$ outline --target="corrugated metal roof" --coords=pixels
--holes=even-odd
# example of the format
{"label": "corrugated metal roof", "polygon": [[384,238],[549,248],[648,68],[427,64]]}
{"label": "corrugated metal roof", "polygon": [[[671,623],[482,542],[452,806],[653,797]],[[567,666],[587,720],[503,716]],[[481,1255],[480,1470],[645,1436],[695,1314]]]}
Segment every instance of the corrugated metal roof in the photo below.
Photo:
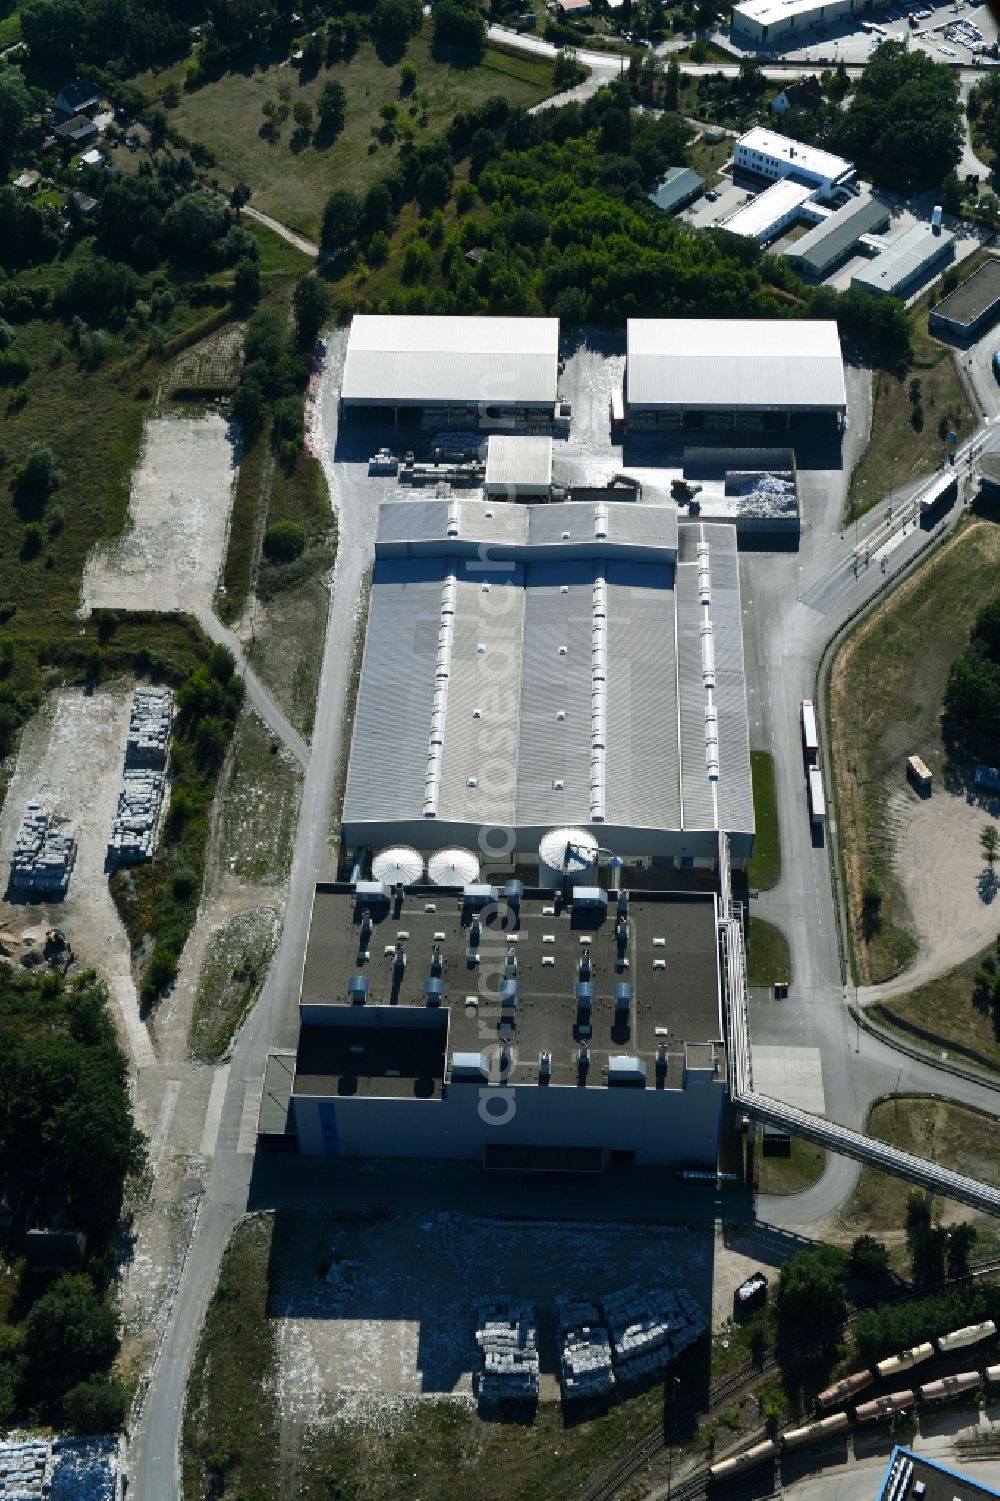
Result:
{"label": "corrugated metal roof", "polygon": [[685,408],[846,409],[846,391],[838,330],[834,321],[706,319],[632,319],[628,320],[627,399],[635,407],[675,406]]}
{"label": "corrugated metal roof", "polygon": [[669,170],[653,192],[648,195],[651,202],[665,212],[672,212],[700,193],[704,186],[703,178],[690,167],[674,167]]}
{"label": "corrugated metal roof", "polygon": [[531,566],[525,600],[522,670],[520,685],[520,730],[517,770],[517,823],[531,825],[590,822],[591,694],[591,638],[593,611],[593,566],[585,561]]}
{"label": "corrugated metal roof", "polygon": [[651,581],[649,567],[613,564],[608,566],[608,646],[609,670],[607,699],[606,822],[626,826],[675,829],[681,827],[680,785],[675,652],[675,608],[671,575],[665,573],[659,587]]}
{"label": "corrugated metal roof", "polygon": [[354,820],[405,819],[420,815],[423,804],[440,613],[442,568],[435,558],[429,571],[416,564],[380,564],[376,571],[355,720],[345,802]]}
{"label": "corrugated metal roof", "polygon": [[[695,536],[710,538],[720,775],[717,786],[720,824],[735,832],[753,828],[735,532],[725,525],[681,528],[683,566],[674,567],[675,510],[667,522],[652,506],[622,503],[610,509],[621,527],[651,531],[672,548],[663,561],[600,559],[594,537],[595,506],[500,507],[553,535],[575,520],[581,528],[573,550],[589,532],[592,556],[556,556],[552,562],[513,561],[497,566],[442,555],[379,561],[376,566],[344,810],[344,824],[440,824],[526,828],[595,823],[591,778],[602,778],[605,825],[620,829],[715,828],[716,804],[705,761],[705,706]],[[442,631],[447,642],[447,689],[435,818],[425,817],[435,680],[440,681]],[[602,610],[606,628],[604,659],[594,656]]]}
{"label": "corrugated metal roof", "polygon": [[672,503],[665,505],[655,505],[625,502],[607,503],[609,541],[623,545],[653,547],[676,553],[678,541],[678,519],[676,506]]}
{"label": "corrugated metal roof", "polygon": [[927,223],[919,223],[890,244],[873,261],[852,276],[850,285],[890,296],[895,290],[903,288],[939,257],[945,257],[956,236],[942,227],[935,232],[934,227]]}
{"label": "corrugated metal roof", "polygon": [[559,323],[556,319],[371,315],[357,315],[352,322],[341,393],[344,402],[363,405],[508,404],[554,404],[557,396]]}
{"label": "corrugated metal roof", "polygon": [[[732,832],[750,832],[754,828],[737,551],[735,529],[725,523],[682,527],[682,543],[676,583],[683,815],[684,828],[720,828]],[[719,775],[715,782],[709,778],[706,754],[706,708],[711,704],[715,711],[718,740]],[[706,608],[702,602],[695,549],[699,541],[709,544],[710,599]],[[702,625],[706,618],[711,622],[714,651],[714,670],[710,695],[706,685],[702,647]]]}
{"label": "corrugated metal roof", "polygon": [[811,229],[785,252],[788,257],[816,275],[821,275],[850,249],[862,235],[875,232],[887,226],[890,217],[888,207],[873,197],[860,197],[850,202]]}
{"label": "corrugated metal roof", "polygon": [[487,441],[487,456],[485,482],[487,491],[500,486],[533,486],[541,490],[552,482],[552,436],[517,436],[492,434]]}

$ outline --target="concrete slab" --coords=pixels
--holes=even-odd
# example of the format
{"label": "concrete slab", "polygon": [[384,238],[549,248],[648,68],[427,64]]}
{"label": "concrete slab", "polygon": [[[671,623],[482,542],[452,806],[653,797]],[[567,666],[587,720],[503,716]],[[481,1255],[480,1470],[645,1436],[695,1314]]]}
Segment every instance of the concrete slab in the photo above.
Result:
{"label": "concrete slab", "polygon": [[752,1054],[754,1086],[757,1092],[769,1096],[801,1110],[822,1116],[826,1111],[821,1054],[819,1048],[769,1045],[755,1045]]}

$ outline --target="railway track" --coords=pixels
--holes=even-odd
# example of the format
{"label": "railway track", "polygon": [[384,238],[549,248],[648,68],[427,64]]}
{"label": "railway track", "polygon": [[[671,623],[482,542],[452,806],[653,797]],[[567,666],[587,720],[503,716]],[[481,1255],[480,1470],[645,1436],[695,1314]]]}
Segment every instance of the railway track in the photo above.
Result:
{"label": "railway track", "polygon": [[[579,1501],[612,1501],[651,1462],[677,1442],[698,1416],[711,1414],[746,1392],[787,1360],[808,1352],[814,1347],[806,1343],[773,1350],[759,1364],[747,1363],[728,1373],[709,1389],[707,1404],[684,1408],[669,1430],[657,1429],[650,1432],[619,1462],[582,1493]],[[901,1288],[897,1295],[884,1298],[883,1302],[904,1302],[968,1282],[1000,1275],[1000,1256],[970,1260],[968,1278],[946,1279],[934,1290]],[[707,1493],[708,1469],[707,1464],[698,1473],[671,1487],[671,1501],[696,1501]],[[860,1310],[854,1307],[849,1313],[847,1322],[849,1327]]]}

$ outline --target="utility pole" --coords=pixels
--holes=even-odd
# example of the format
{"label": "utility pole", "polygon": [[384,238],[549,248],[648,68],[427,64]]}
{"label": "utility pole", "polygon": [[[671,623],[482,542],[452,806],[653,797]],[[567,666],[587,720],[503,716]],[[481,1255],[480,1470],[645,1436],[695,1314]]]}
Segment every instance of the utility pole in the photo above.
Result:
{"label": "utility pole", "polygon": [[672,1473],[673,1432],[676,1410],[676,1394],[677,1388],[680,1383],[680,1378],[676,1375],[672,1378],[671,1395],[668,1416],[668,1478],[667,1501],[671,1499]]}

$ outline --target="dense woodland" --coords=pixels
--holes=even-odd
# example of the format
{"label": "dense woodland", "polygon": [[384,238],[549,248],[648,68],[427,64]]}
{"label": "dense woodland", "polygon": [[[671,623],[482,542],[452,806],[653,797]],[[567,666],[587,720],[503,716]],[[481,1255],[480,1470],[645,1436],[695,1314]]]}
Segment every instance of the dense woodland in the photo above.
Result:
{"label": "dense woodland", "polygon": [[[144,1165],[144,1144],[133,1123],[125,1062],[108,1012],[106,991],[91,972],[66,983],[57,971],[29,976],[0,964],[0,1177],[20,1207],[8,1236],[9,1269],[0,1269],[5,1315],[0,1325],[0,1425],[22,1420],[72,1424],[91,1430],[117,1426],[123,1414],[124,1392],[107,1374],[119,1346],[118,1317],[109,1288],[119,1247],[119,1225],[126,1182]],[[31,1273],[18,1258],[27,1226],[56,1223],[88,1235],[82,1266],[64,1274]]]}

